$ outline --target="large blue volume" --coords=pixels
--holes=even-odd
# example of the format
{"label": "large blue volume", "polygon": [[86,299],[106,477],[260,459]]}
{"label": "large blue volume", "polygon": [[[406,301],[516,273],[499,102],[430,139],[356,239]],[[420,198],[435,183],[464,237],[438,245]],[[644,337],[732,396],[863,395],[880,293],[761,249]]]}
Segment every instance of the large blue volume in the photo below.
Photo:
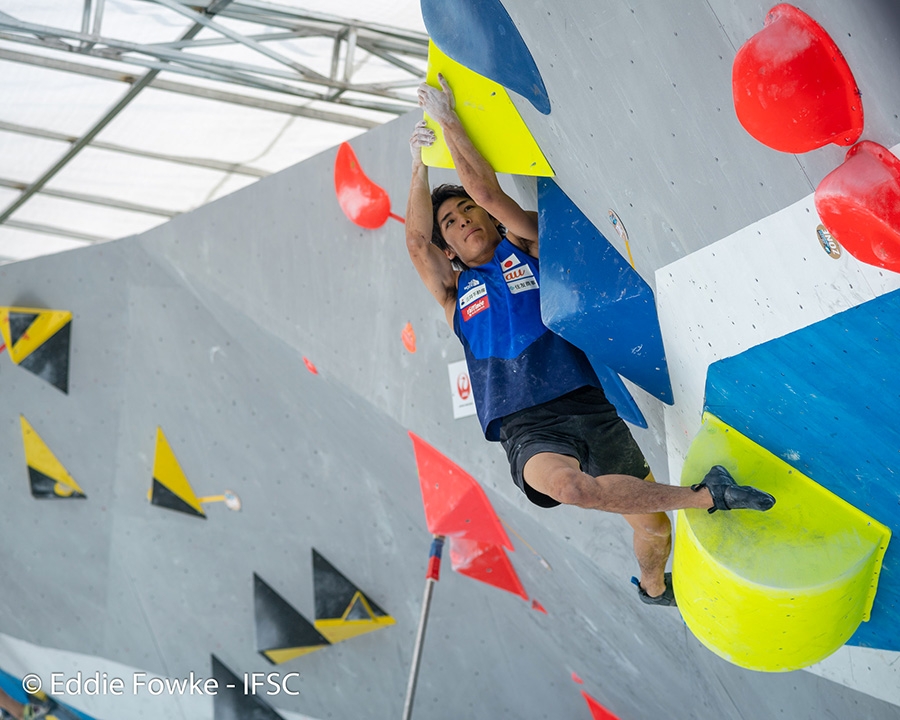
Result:
{"label": "large blue volume", "polygon": [[538,182],[538,198],[540,253],[543,281],[541,304],[543,320],[548,327],[585,352],[599,375],[603,375],[598,365],[605,365],[662,401],[672,405],[673,396],[655,302],[651,288],[599,231],[552,180],[541,178]]}
{"label": "large blue volume", "polygon": [[541,113],[546,115],[550,113],[550,103],[544,83],[532,56],[514,23],[499,0],[420,0],[424,23],[431,38],[441,51],[460,64],[523,96]]}
{"label": "large blue volume", "polygon": [[900,291],[896,291],[711,365],[707,373],[706,408],[713,414],[863,512],[891,528],[894,537],[887,547],[870,621],[862,623],[848,644],[900,651],[900,540],[900,338]]}
{"label": "large blue volume", "polygon": [[633,397],[617,373],[607,366],[592,360],[592,365],[599,379],[607,399],[615,408],[620,418],[636,426],[643,428],[648,428],[648,424],[645,418]]}

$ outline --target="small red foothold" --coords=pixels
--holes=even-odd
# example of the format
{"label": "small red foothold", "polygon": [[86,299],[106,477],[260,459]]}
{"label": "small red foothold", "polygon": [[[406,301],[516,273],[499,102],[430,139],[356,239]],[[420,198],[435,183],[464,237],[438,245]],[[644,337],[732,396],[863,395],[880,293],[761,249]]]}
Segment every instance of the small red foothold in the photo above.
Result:
{"label": "small red foothold", "polygon": [[575,683],[579,684],[583,684],[584,681],[573,671],[572,674],[572,679]]}
{"label": "small red foothold", "polygon": [[589,707],[593,720],[619,720],[619,718],[603,706],[594,698],[584,691],[582,691],[582,695]]}
{"label": "small red foothold", "polygon": [[316,367],[308,358],[304,356],[303,359],[305,365],[309,371],[313,374],[318,374],[318,371]]}
{"label": "small red foothold", "polygon": [[407,323],[402,332],[401,337],[405,348],[411,353],[416,353],[416,337],[415,332],[410,322]]}
{"label": "small red foothold", "polygon": [[546,615],[548,614],[546,610],[537,600],[533,600],[532,603],[531,608]]}

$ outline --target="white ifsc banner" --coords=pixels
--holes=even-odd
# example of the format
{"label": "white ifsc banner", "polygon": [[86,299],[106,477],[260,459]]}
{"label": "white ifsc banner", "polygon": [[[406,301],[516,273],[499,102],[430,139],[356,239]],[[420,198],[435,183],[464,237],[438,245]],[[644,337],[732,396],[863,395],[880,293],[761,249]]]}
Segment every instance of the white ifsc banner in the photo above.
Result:
{"label": "white ifsc banner", "polygon": [[476,414],[476,410],[467,365],[465,360],[448,364],[448,371],[452,398],[454,419],[458,419]]}

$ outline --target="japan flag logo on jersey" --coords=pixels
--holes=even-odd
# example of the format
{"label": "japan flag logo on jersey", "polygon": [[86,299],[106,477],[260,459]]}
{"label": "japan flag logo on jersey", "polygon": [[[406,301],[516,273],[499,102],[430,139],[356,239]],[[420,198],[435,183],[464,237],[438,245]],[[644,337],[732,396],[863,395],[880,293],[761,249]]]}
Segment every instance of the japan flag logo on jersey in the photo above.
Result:
{"label": "japan flag logo on jersey", "polygon": [[501,262],[501,268],[505,271],[510,269],[521,263],[518,257],[514,253],[505,260]]}

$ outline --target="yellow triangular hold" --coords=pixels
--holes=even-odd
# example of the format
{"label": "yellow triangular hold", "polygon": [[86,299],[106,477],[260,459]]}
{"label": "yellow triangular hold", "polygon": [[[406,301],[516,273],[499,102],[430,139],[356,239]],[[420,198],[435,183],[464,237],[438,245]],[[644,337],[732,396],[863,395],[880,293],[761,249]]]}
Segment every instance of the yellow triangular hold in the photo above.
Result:
{"label": "yellow triangular hold", "polygon": [[[178,462],[162,430],[158,426],[153,472],[153,479],[174,495],[201,516],[206,516],[192,488]],[[178,509],[171,506],[170,509]]]}
{"label": "yellow triangular hold", "polygon": [[[441,72],[453,90],[457,115],[474,145],[496,172],[531,176],[552,177],[554,173],[506,91],[501,85],[461,65],[440,51],[433,42],[429,41],[427,83],[435,87],[441,87],[436,75]],[[431,147],[421,149],[423,162],[430,167],[455,168],[440,127],[425,114],[429,127],[435,131],[436,141]]]}
{"label": "yellow triangular hold", "polygon": [[[314,626],[332,644],[395,624],[395,620],[389,616],[376,616],[363,592],[357,591],[340,619],[323,619],[315,621]],[[365,619],[347,619],[356,607],[369,617]]]}
{"label": "yellow triangular hold", "polygon": [[85,496],[84,492],[25,418],[20,415],[26,464],[30,468],[57,482],[53,492],[62,497],[68,497],[75,493]]}
{"label": "yellow triangular hold", "polygon": [[[13,363],[19,364],[57,332],[72,320],[72,313],[68,311],[15,307],[0,307],[0,331]],[[28,327],[26,332],[13,342],[10,327],[10,313],[37,316]]]}
{"label": "yellow triangular hold", "polygon": [[277,649],[263,651],[263,653],[273,664],[280,664],[301,656],[314,652],[323,648],[328,647],[327,645],[316,645],[318,646]]}
{"label": "yellow triangular hold", "polygon": [[316,629],[333,644],[370,632],[384,628],[395,624],[395,620],[390,615],[369,620],[316,620],[314,624]]}

